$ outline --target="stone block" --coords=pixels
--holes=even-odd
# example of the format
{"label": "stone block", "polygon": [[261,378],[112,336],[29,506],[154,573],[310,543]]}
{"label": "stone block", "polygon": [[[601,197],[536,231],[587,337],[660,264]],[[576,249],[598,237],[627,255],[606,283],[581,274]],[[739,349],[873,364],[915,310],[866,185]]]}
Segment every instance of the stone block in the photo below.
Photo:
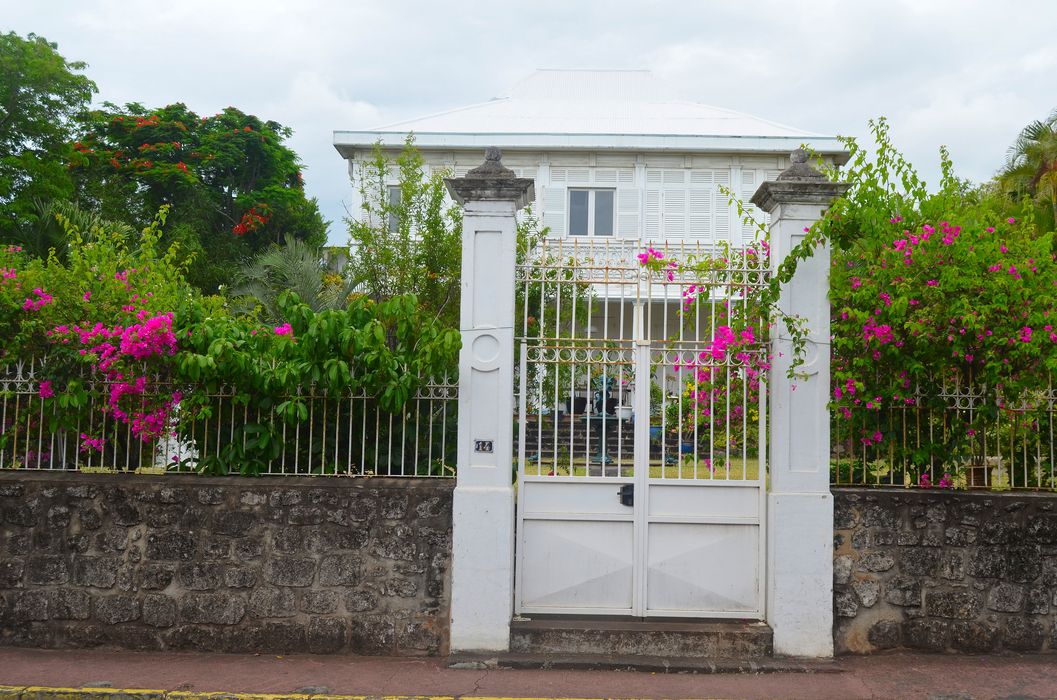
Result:
{"label": "stone block", "polygon": [[414,531],[411,527],[401,525],[383,528],[379,535],[375,537],[369,548],[371,553],[386,559],[411,561],[415,559],[418,551]]}
{"label": "stone block", "polygon": [[33,527],[36,523],[39,515],[40,505],[38,499],[32,499],[30,501],[16,505],[12,505],[4,508],[4,518],[9,524],[21,527]]}
{"label": "stone block", "polygon": [[944,618],[967,620],[976,618],[982,608],[982,596],[974,591],[960,590],[951,591],[931,590],[925,594],[925,609],[928,615]]}
{"label": "stone block", "polygon": [[995,611],[1002,612],[1019,612],[1023,609],[1025,601],[1025,591],[1023,587],[1015,584],[1003,582],[994,586],[990,591],[988,595],[988,608]]}
{"label": "stone block", "polygon": [[921,538],[920,533],[915,530],[900,530],[897,535],[896,543],[900,546],[914,546],[920,544]]}
{"label": "stone block", "polygon": [[229,566],[224,569],[224,581],[227,586],[233,588],[251,588],[256,585],[257,579],[257,572],[252,568],[240,566]]}
{"label": "stone block", "polygon": [[16,622],[45,621],[51,618],[52,597],[47,590],[36,589],[17,592],[12,595],[12,616]]}
{"label": "stone block", "polygon": [[880,591],[880,585],[877,581],[865,579],[853,581],[851,585],[863,607],[871,607],[877,602]]}
{"label": "stone block", "polygon": [[1048,614],[1050,609],[1050,590],[1046,588],[1033,588],[1028,591],[1025,610],[1028,614]]}
{"label": "stone block", "polygon": [[373,593],[369,591],[351,591],[345,594],[345,607],[348,612],[353,613],[364,612],[374,610],[378,607],[379,601],[377,596]]}
{"label": "stone block", "polygon": [[1005,551],[1006,567],[1008,577],[1011,581],[1019,583],[1030,583],[1037,579],[1042,573],[1042,561],[1041,550],[1038,545],[1027,545],[1021,544],[1008,547]]}
{"label": "stone block", "polygon": [[287,554],[292,554],[300,552],[305,549],[305,531],[299,527],[284,527],[272,529],[271,534],[272,548],[276,551]]}
{"label": "stone block", "polygon": [[895,566],[895,560],[892,556],[885,552],[871,552],[860,558],[858,568],[860,571],[881,572],[887,571],[891,569]]}
{"label": "stone block", "polygon": [[942,553],[937,549],[925,547],[919,547],[903,551],[899,563],[900,571],[908,576],[917,577],[930,577],[935,575]]}
{"label": "stone block", "polygon": [[24,487],[22,484],[14,483],[0,483],[0,497],[22,497],[24,494]]}
{"label": "stone block", "polygon": [[1045,633],[1042,624],[1036,619],[1015,616],[1007,618],[1003,633],[1003,645],[1006,649],[1020,651],[1041,651],[1045,638]]}
{"label": "stone block", "polygon": [[959,581],[964,579],[965,575],[965,560],[963,554],[956,552],[945,552],[940,559],[938,571],[939,577],[951,581]]}
{"label": "stone block", "polygon": [[309,652],[322,654],[337,652],[344,648],[347,642],[347,632],[345,620],[341,618],[331,617],[313,617],[308,624],[307,633],[307,643]]}
{"label": "stone block", "polygon": [[292,525],[320,525],[323,521],[323,509],[317,506],[292,506],[288,513],[287,522]]}
{"label": "stone block", "polygon": [[148,536],[146,555],[148,559],[168,561],[188,561],[193,558],[196,550],[196,539],[193,533],[174,530],[153,532]]}
{"label": "stone block", "polygon": [[48,509],[45,519],[46,526],[54,530],[64,529],[71,523],[71,514],[69,508],[64,505],[54,505]]}
{"label": "stone block", "polygon": [[[304,625],[293,622],[265,622],[258,627],[256,636],[259,641],[259,649],[250,649],[246,651],[255,651],[266,650],[272,653],[292,653],[303,652],[307,646],[306,637],[306,631]],[[239,629],[232,632],[240,633],[244,631]]]}
{"label": "stone block", "polygon": [[175,575],[175,570],[172,565],[153,563],[145,563],[139,570],[139,587],[146,590],[159,590],[167,588],[173,580]]}
{"label": "stone block", "polygon": [[196,494],[196,500],[203,505],[218,505],[224,502],[224,489],[217,487],[207,487],[197,489]]}
{"label": "stone block", "polygon": [[339,597],[337,591],[314,591],[310,590],[304,592],[301,597],[300,607],[303,612],[312,614],[325,615],[334,613],[337,608]]}
{"label": "stone block", "polygon": [[1053,545],[1057,544],[1057,514],[1036,514],[1028,518],[1027,532],[1029,537],[1033,541],[1043,545]]}
{"label": "stone block", "polygon": [[25,568],[25,581],[31,585],[59,585],[67,583],[70,577],[66,561],[62,556],[34,556],[27,560]]}
{"label": "stone block", "polygon": [[385,581],[385,595],[389,597],[396,597],[409,598],[413,597],[418,593],[419,587],[417,582],[411,579],[399,577],[395,577]]}
{"label": "stone block", "polygon": [[9,589],[21,587],[22,583],[22,578],[25,566],[23,561],[16,559],[8,559],[4,560],[0,560],[0,589]]}
{"label": "stone block", "polygon": [[214,590],[224,585],[224,569],[222,565],[214,563],[188,563],[180,566],[178,572],[180,582],[186,589],[195,591]]}
{"label": "stone block", "polygon": [[263,544],[259,539],[251,538],[241,538],[235,541],[234,548],[235,555],[239,560],[247,561],[260,558],[263,553]]}
{"label": "stone block", "polygon": [[1014,521],[1007,519],[996,519],[987,520],[980,526],[978,535],[981,542],[985,544],[994,545],[1014,544],[1025,541],[1026,537],[1025,529]]}
{"label": "stone block", "polygon": [[256,618],[275,618],[290,617],[296,614],[296,602],[294,592],[287,589],[267,588],[256,588],[250,595],[248,607],[249,614]]}
{"label": "stone block", "polygon": [[237,624],[245,616],[246,606],[244,599],[240,596],[224,592],[222,593],[189,593],[182,600],[180,604],[180,616],[183,621],[189,623],[229,625]]}
{"label": "stone block", "polygon": [[92,598],[86,591],[76,589],[64,588],[48,592],[50,596],[50,618],[58,620],[87,620],[91,615]]}
{"label": "stone block", "polygon": [[29,531],[15,530],[8,530],[4,535],[5,542],[4,549],[8,555],[15,556],[22,556],[31,554],[33,550],[32,543],[32,539]]}
{"label": "stone block", "polygon": [[177,604],[174,598],[160,594],[152,593],[144,596],[142,607],[142,616],[143,622],[154,627],[163,628],[172,627],[176,621]]}
{"label": "stone block", "polygon": [[947,528],[944,533],[944,541],[947,546],[965,547],[976,543],[976,531],[972,528],[961,526],[953,526]]}
{"label": "stone block", "polygon": [[88,505],[82,505],[77,512],[77,519],[82,530],[97,530],[102,526],[103,520],[103,514],[99,509]]}
{"label": "stone block", "polygon": [[113,526],[99,532],[95,539],[97,549],[102,552],[107,553],[115,553],[124,552],[128,546],[129,532],[128,528]]}
{"label": "stone block", "polygon": [[380,512],[381,518],[391,520],[401,520],[405,518],[407,514],[409,505],[409,496],[407,493],[395,492],[390,492],[382,495],[379,500]]}
{"label": "stone block", "polygon": [[94,618],[100,623],[109,625],[132,621],[138,619],[140,614],[139,602],[135,596],[122,594],[99,597],[94,600]]}
{"label": "stone block", "polygon": [[843,585],[849,583],[853,565],[852,558],[848,555],[841,555],[834,558],[834,583],[838,585]]}
{"label": "stone block", "polygon": [[923,618],[908,621],[903,624],[903,636],[904,644],[908,647],[933,651],[944,651],[949,647],[951,638],[950,623],[945,620]]}
{"label": "stone block", "polygon": [[315,560],[291,557],[275,557],[266,562],[264,569],[264,580],[275,586],[306,587],[311,585],[315,574]]}
{"label": "stone block", "polygon": [[348,514],[351,520],[361,522],[373,522],[377,517],[379,509],[379,505],[377,497],[369,493],[363,493],[355,495],[348,508]]}
{"label": "stone block", "polygon": [[332,555],[323,557],[320,566],[320,586],[355,586],[362,580],[364,572],[363,562],[357,555]]}
{"label": "stone block", "polygon": [[226,511],[213,513],[213,533],[226,536],[239,537],[246,535],[258,522],[258,517],[255,513],[248,511]]}
{"label": "stone block", "polygon": [[890,619],[882,619],[873,624],[867,631],[867,639],[871,645],[877,649],[886,649],[899,647],[902,643],[902,625],[898,620]]}
{"label": "stone block", "polygon": [[862,525],[866,527],[878,527],[890,529],[898,528],[899,522],[897,507],[893,504],[887,503],[872,503],[861,508]]}
{"label": "stone block", "polygon": [[396,623],[396,644],[399,652],[412,651],[416,653],[433,654],[439,654],[443,644],[442,634],[434,621],[413,620]]}
{"label": "stone block", "polygon": [[970,653],[987,653],[993,651],[997,646],[1000,636],[999,629],[994,625],[973,621],[956,621],[951,624],[951,645],[955,650]]}
{"label": "stone block", "polygon": [[350,651],[360,654],[369,655],[390,655],[394,652],[395,628],[392,618],[385,616],[361,616],[350,619],[349,642]]}
{"label": "stone block", "polygon": [[851,590],[846,589],[835,591],[835,612],[838,617],[852,618],[858,614],[859,604],[854,594]]}
{"label": "stone block", "polygon": [[74,581],[79,585],[111,590],[116,584],[120,560],[114,557],[91,557],[81,556],[74,559]]}
{"label": "stone block", "polygon": [[273,507],[299,505],[302,501],[302,495],[299,490],[291,489],[278,489],[270,492],[268,497],[269,499],[269,505]]}

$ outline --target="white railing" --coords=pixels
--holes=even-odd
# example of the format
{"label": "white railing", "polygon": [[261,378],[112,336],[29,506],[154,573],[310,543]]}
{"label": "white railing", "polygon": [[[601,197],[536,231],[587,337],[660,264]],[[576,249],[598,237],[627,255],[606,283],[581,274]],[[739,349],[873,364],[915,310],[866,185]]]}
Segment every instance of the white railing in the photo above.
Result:
{"label": "white railing", "polygon": [[[74,406],[61,407],[62,385],[53,381],[54,396],[43,398],[40,384],[47,375],[40,360],[33,359],[0,368],[0,469],[65,470],[154,473],[197,472],[220,474],[450,477],[454,475],[458,395],[457,380],[425,381],[398,413],[381,410],[374,398],[356,390],[330,394],[321,386],[307,386],[290,396],[269,401],[228,388],[206,393],[189,386],[154,380],[151,385],[161,396],[179,392],[184,397],[170,409],[168,426],[159,438],[138,439],[127,422],[115,421],[105,399],[109,383],[101,379],[83,379],[84,402]],[[284,401],[294,401],[304,408],[287,419],[276,408]]]}

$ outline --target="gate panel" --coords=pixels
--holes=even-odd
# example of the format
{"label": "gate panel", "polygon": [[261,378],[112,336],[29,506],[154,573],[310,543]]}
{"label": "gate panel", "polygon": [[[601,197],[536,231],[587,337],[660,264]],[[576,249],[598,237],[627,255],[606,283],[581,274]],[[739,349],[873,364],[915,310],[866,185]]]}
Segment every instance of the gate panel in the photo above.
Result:
{"label": "gate panel", "polygon": [[[696,271],[670,267],[658,274],[642,267],[639,244],[580,245],[553,241],[542,247],[518,272],[522,325],[519,339],[517,560],[515,606],[517,614],[601,614],[643,617],[763,617],[766,396],[760,369],[766,362],[766,322],[746,325],[745,290],[766,283],[765,262],[724,252],[727,268],[707,267],[705,285]],[[684,262],[706,257],[703,245],[667,251]],[[736,321],[741,335],[731,335]]]}

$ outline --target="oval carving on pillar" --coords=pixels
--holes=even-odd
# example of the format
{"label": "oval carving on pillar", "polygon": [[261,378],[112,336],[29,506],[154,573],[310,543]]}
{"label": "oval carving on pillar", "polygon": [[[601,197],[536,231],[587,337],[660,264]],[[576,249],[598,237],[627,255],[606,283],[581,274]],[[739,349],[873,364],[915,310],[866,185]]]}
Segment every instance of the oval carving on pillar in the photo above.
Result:
{"label": "oval carving on pillar", "polygon": [[497,337],[488,333],[477,336],[473,341],[471,347],[471,352],[474,366],[481,369],[489,369],[495,365],[498,359],[500,348],[500,343]]}

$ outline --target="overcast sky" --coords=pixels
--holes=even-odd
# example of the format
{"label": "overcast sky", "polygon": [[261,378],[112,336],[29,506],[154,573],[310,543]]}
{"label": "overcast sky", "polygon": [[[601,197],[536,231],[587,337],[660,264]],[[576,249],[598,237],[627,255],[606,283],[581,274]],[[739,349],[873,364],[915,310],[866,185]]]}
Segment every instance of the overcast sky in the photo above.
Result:
{"label": "overcast sky", "polygon": [[331,223],[331,242],[345,242],[342,220],[350,189],[343,162],[331,145],[333,130],[360,129],[489,99],[537,68],[646,68],[675,83],[687,96],[709,104],[736,109],[811,131],[861,137],[868,119],[882,115],[890,118],[894,138],[932,185],[936,179],[939,145],[949,146],[959,175],[981,181],[993,175],[1022,126],[1057,109],[1057,2],[890,0],[879,2],[765,0],[714,2],[536,0],[532,2],[293,0],[131,2],[127,0],[0,0],[0,30],[43,35],[69,59],[88,62],[87,74],[99,85],[98,100],[159,106],[178,101],[205,115],[230,105],[295,129],[290,144],[306,162],[306,185]]}

